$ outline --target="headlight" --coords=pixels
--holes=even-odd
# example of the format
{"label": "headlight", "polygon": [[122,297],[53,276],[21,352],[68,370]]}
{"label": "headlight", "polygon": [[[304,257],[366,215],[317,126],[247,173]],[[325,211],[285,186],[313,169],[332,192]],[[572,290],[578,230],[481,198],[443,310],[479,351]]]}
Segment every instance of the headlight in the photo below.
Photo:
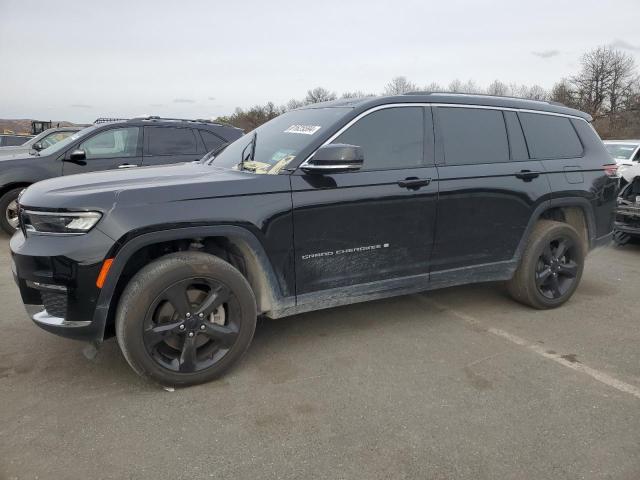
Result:
{"label": "headlight", "polygon": [[101,217],[100,212],[44,212],[28,210],[23,210],[21,218],[26,232],[34,232],[46,234],[82,234],[87,232],[97,224]]}

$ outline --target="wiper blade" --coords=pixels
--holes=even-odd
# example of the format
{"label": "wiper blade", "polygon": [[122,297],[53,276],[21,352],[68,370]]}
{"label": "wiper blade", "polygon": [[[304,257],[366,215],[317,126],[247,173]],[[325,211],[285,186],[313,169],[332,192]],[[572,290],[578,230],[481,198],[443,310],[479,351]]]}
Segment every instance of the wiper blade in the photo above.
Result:
{"label": "wiper blade", "polygon": [[223,144],[216,149],[208,153],[207,153],[203,159],[206,163],[208,165],[212,163],[216,156],[220,154],[230,143],[228,142]]}

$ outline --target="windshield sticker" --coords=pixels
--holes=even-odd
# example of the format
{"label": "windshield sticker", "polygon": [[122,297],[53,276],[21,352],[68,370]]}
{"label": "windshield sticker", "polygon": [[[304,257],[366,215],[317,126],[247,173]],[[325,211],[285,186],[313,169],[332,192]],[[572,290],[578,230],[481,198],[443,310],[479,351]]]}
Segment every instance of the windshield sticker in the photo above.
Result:
{"label": "windshield sticker", "polygon": [[308,125],[303,125],[297,124],[299,125],[293,125],[286,129],[283,133],[295,133],[299,134],[312,135],[318,131],[322,126]]}

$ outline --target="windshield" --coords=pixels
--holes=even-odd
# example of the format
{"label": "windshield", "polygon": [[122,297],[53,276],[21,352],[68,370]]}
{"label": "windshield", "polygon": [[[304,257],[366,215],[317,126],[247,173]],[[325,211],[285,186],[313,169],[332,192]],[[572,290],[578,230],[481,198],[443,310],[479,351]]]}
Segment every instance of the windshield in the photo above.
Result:
{"label": "windshield", "polygon": [[608,151],[613,158],[619,160],[630,160],[634,152],[638,146],[638,144],[624,143],[626,144],[616,143],[606,143],[605,146]]}
{"label": "windshield", "polygon": [[236,169],[240,169],[240,164],[243,156],[247,158],[255,133],[255,154],[253,160],[244,161],[243,169],[262,174],[277,174],[288,165],[302,149],[328,129],[348,112],[349,108],[340,107],[296,110],[285,113],[266,123],[231,144],[215,157],[212,165]]}
{"label": "windshield", "polygon": [[40,151],[40,155],[43,156],[53,154],[65,148],[71,143],[77,139],[89,133],[94,130],[97,126],[90,126],[73,134],[62,140]]}

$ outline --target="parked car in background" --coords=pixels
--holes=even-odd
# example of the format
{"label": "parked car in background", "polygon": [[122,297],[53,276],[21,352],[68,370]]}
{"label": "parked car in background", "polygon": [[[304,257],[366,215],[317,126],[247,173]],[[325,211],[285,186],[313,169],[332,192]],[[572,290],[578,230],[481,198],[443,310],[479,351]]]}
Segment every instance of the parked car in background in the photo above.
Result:
{"label": "parked car in background", "polygon": [[[146,117],[90,126],[40,151],[0,156],[0,226],[6,233],[13,233],[18,226],[17,197],[24,188],[36,182],[49,178],[116,168],[126,168],[184,162],[198,160],[208,152],[240,137],[244,131],[235,127],[202,120],[165,119],[157,117]],[[79,178],[72,181],[81,186],[83,180]]]}
{"label": "parked car in background", "polygon": [[631,183],[633,179],[640,176],[640,140],[604,140],[605,146],[618,165],[618,173],[624,181],[624,183]]}
{"label": "parked car in background", "polygon": [[34,136],[32,135],[5,134],[0,134],[0,148],[4,147],[8,147],[19,146],[30,140]]}
{"label": "parked car in background", "polygon": [[614,229],[614,240],[616,244],[620,246],[626,244],[632,239],[640,239],[640,174],[621,189],[618,199]]}
{"label": "parked car in background", "polygon": [[320,103],[284,113],[226,147],[210,160],[123,172],[98,172],[75,178],[57,178],[33,185],[20,197],[20,230],[11,239],[14,275],[33,322],[46,330],[67,337],[96,342],[115,334],[124,356],[136,372],[169,386],[198,384],[220,376],[240,358],[251,343],[259,314],[274,318],[351,303],[474,282],[505,281],[515,300],[538,309],[556,308],[570,299],[579,284],[588,250],[610,242],[618,182],[611,159],[585,113],[546,102],[484,96],[424,93]]}
{"label": "parked car in background", "polygon": [[39,151],[49,147],[84,128],[85,127],[60,127],[48,129],[36,136],[31,138],[23,144],[16,146],[8,146],[0,147],[0,156],[4,155],[27,154],[32,150]]}

